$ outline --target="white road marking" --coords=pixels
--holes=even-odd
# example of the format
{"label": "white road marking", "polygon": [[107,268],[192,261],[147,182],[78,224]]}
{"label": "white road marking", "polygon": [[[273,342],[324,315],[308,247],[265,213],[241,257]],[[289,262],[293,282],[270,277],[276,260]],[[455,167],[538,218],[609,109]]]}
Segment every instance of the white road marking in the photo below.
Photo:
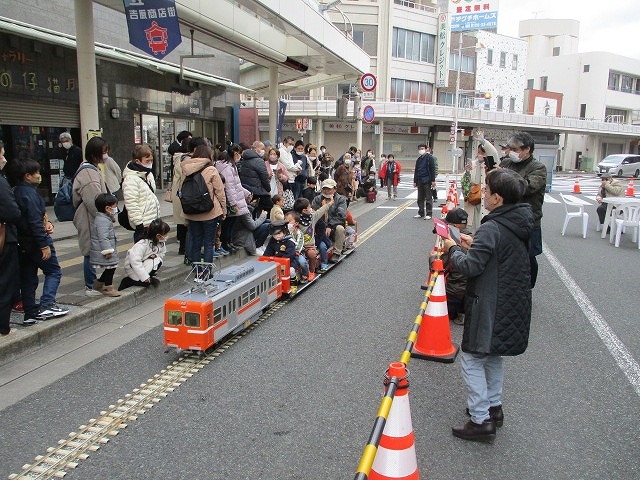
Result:
{"label": "white road marking", "polygon": [[589,206],[592,205],[591,203],[584,200],[582,198],[571,195],[564,195],[565,197],[566,198],[574,202],[580,203],[580,204]]}
{"label": "white road marking", "polygon": [[544,197],[544,203],[562,203],[558,200],[557,200],[549,194],[545,194]]}
{"label": "white road marking", "polygon": [[549,261],[588,320],[611,354],[619,367],[628,379],[638,396],[640,396],[640,366],[623,343],[613,331],[586,295],[558,260],[543,241],[543,252],[545,256]]}

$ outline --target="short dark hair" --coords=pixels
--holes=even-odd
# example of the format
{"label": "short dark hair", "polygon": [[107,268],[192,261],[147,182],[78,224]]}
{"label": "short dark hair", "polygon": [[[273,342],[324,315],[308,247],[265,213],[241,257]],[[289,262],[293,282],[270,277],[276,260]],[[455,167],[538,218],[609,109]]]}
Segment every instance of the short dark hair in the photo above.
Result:
{"label": "short dark hair", "polygon": [[283,197],[283,196],[279,194],[275,194],[272,196],[272,200],[274,204],[275,204],[280,201]]}
{"label": "short dark hair", "polygon": [[104,147],[106,143],[103,138],[96,136],[89,139],[85,146],[85,158],[89,163],[96,164],[101,162],[103,155]]}
{"label": "short dark hair", "polygon": [[423,148],[425,148],[426,150],[427,146],[426,144],[419,144],[418,147],[418,149]]}
{"label": "short dark hair", "polygon": [[300,223],[301,217],[300,219],[300,214],[296,211],[295,210],[291,210],[285,214],[285,219],[289,214],[293,218],[294,222],[299,223]]}
{"label": "short dark hair", "polygon": [[535,145],[533,137],[529,133],[525,132],[515,132],[509,139],[507,143],[510,149],[520,148],[524,149],[528,147],[530,153],[533,153]]}
{"label": "short dark hair", "polygon": [[22,164],[21,165],[21,173],[23,178],[26,173],[31,175],[37,173],[41,171],[41,165],[35,160],[31,159],[27,159],[18,163]]}
{"label": "short dark hair", "polygon": [[191,136],[192,136],[191,132],[184,130],[180,132],[179,132],[177,136],[177,138],[178,142],[182,142],[185,139]]}
{"label": "short dark hair", "polygon": [[207,145],[207,140],[203,137],[194,137],[189,140],[188,147],[189,152],[194,152],[196,148],[197,147],[201,145]]}
{"label": "short dark hair", "polygon": [[387,155],[386,158],[388,159],[393,158],[395,161],[395,157],[394,154],[391,153]]}
{"label": "short dark hair", "polygon": [[166,235],[170,230],[170,226],[165,222],[161,219],[153,220],[146,230],[146,239],[151,240],[155,245],[158,242],[157,235]]}
{"label": "short dark hair", "polygon": [[229,157],[229,161],[233,159],[234,153],[238,153],[240,154],[242,153],[242,149],[239,145],[234,143],[229,146],[227,150],[227,153]]}
{"label": "short dark hair", "polygon": [[299,197],[299,198],[295,200],[293,207],[293,211],[300,213],[305,209],[309,207],[310,203],[308,199],[303,197]]}
{"label": "short dark hair", "polygon": [[303,146],[304,148],[304,144],[302,140],[299,140],[295,142],[294,147],[295,148],[300,147],[298,146]]}
{"label": "short dark hair", "polygon": [[282,139],[282,143],[288,142],[290,141],[294,141],[295,139],[291,136],[285,136],[283,140]]}
{"label": "short dark hair", "polygon": [[349,146],[349,151],[355,153],[356,153],[358,149],[357,148],[356,146],[351,146],[350,148]]}
{"label": "short dark hair", "polygon": [[112,205],[117,204],[118,200],[113,194],[109,193],[101,193],[96,196],[95,202],[95,206],[98,212],[105,213],[106,207]]}
{"label": "short dark hair", "polygon": [[508,169],[494,169],[489,172],[486,177],[486,183],[492,193],[495,193],[501,196],[504,204],[515,204],[521,201],[526,189],[525,180],[517,173]]}
{"label": "short dark hair", "polygon": [[306,183],[311,185],[315,185],[317,184],[317,180],[315,176],[309,176],[306,181]]}

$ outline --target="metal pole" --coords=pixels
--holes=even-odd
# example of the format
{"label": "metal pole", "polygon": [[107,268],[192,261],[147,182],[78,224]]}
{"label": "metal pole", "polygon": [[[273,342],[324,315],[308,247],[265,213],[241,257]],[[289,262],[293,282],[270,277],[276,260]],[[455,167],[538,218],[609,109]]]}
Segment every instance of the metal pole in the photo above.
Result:
{"label": "metal pole", "polygon": [[456,157],[457,149],[458,123],[459,96],[460,84],[461,62],[461,55],[463,40],[463,36],[462,32],[458,32],[459,34],[458,57],[458,63],[456,71],[455,103],[454,108],[454,127],[455,133],[452,151],[452,169],[454,176],[457,171],[457,155]]}
{"label": "metal pole", "polygon": [[272,143],[273,146],[277,148],[276,130],[277,126],[279,109],[279,101],[278,66],[271,66],[269,70],[270,83],[269,88],[269,139]]}

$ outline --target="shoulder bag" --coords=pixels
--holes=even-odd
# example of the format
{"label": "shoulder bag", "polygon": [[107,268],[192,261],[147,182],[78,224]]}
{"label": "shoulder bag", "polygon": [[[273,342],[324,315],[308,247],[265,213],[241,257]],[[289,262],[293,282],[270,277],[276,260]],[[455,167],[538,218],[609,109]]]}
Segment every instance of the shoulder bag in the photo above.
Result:
{"label": "shoulder bag", "polygon": [[481,198],[482,188],[480,184],[474,184],[476,185],[472,185],[468,196],[466,200],[469,204],[474,205],[474,206],[480,204],[481,200]]}

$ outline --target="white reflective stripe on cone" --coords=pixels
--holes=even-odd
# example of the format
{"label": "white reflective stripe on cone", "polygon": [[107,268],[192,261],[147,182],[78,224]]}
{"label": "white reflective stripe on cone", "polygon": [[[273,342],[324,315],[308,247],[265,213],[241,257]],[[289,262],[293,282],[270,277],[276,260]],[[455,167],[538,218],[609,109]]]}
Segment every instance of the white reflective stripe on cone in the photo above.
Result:
{"label": "white reflective stripe on cone", "polygon": [[369,478],[376,478],[373,472],[375,472],[381,476],[393,479],[399,479],[410,476],[416,472],[417,468],[417,459],[414,445],[404,450],[393,450],[382,447],[378,448]]}
{"label": "white reflective stripe on cone", "polygon": [[407,395],[398,396],[396,395],[393,400],[389,415],[384,427],[383,435],[390,437],[405,437],[413,432],[410,410],[409,396]]}
{"label": "white reflective stripe on cone", "polygon": [[428,304],[426,309],[425,314],[432,317],[436,317],[447,316],[448,314],[447,304],[446,301],[439,301],[435,302],[431,299]]}

